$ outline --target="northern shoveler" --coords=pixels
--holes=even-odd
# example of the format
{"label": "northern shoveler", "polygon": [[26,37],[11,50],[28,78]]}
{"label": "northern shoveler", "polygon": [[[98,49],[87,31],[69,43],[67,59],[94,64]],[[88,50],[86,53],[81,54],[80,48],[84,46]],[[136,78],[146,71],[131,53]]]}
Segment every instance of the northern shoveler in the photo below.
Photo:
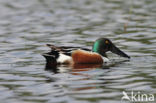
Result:
{"label": "northern shoveler", "polygon": [[110,60],[107,57],[106,53],[107,51],[111,51],[111,52],[126,58],[130,59],[130,56],[129,56],[122,51],[113,44],[109,39],[105,38],[100,38],[96,40],[91,50],[85,48],[75,47],[71,47],[61,46],[59,47],[49,44],[46,45],[51,48],[51,51],[47,53],[43,53],[43,55],[46,59],[47,62],[50,62],[56,64],[102,64],[103,62],[107,62]]}

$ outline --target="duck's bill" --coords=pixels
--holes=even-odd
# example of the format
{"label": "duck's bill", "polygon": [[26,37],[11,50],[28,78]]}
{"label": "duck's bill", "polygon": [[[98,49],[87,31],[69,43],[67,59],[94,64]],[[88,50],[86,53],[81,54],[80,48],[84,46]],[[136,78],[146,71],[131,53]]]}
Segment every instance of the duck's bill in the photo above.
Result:
{"label": "duck's bill", "polygon": [[112,45],[112,46],[110,50],[113,54],[114,53],[123,57],[125,57],[129,59],[130,59],[130,56],[129,56],[118,48],[113,44]]}

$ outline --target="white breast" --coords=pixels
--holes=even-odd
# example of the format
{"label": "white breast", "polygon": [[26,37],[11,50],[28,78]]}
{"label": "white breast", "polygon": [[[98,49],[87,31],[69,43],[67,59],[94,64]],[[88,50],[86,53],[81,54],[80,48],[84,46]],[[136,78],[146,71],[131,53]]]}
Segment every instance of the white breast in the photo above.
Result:
{"label": "white breast", "polygon": [[104,57],[102,57],[104,62],[106,63],[110,61],[108,58]]}

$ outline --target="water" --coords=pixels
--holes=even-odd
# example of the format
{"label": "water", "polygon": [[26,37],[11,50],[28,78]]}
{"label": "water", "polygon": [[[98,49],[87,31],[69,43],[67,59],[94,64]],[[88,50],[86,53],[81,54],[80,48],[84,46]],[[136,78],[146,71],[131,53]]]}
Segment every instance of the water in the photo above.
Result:
{"label": "water", "polygon": [[[149,94],[154,94],[156,99],[156,56],[156,13],[156,0],[79,0],[0,0],[0,75],[0,93],[1,91],[0,101],[4,103],[105,103],[121,103],[122,93],[124,91],[130,95],[131,91],[139,92]],[[105,37],[109,38],[121,49],[131,56],[131,61],[117,62],[106,65],[102,68],[97,67],[93,68],[89,67],[85,69],[80,68],[76,69],[71,67],[61,66],[58,68],[63,68],[67,69],[63,71],[45,70],[45,60],[40,54],[46,52],[50,49],[44,46],[47,43],[51,43],[55,45],[78,46],[90,48],[95,40],[101,37]],[[131,101],[123,101],[128,103]]]}

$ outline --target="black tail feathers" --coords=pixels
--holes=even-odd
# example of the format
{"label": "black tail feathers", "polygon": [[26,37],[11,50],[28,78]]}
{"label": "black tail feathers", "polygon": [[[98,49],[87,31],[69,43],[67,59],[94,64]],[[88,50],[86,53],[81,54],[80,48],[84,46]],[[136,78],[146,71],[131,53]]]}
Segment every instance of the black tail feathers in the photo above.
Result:
{"label": "black tail feathers", "polygon": [[43,55],[41,56],[45,57],[46,61],[49,62],[56,62],[56,61],[59,56],[59,55],[58,51],[52,51],[50,52],[41,54]]}

